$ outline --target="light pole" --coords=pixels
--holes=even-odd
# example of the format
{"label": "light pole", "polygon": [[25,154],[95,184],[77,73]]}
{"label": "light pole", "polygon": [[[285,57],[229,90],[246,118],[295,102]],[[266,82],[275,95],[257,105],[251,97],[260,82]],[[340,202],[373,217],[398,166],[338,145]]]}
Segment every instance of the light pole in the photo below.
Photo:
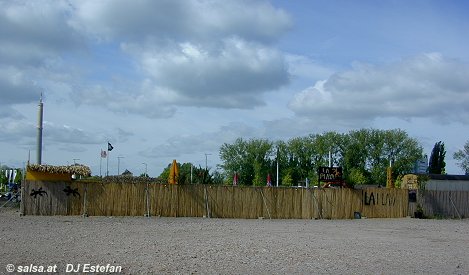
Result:
{"label": "light pole", "polygon": [[73,159],[74,165],[78,164],[76,162],[76,161],[81,159]]}
{"label": "light pole", "polygon": [[125,157],[121,156],[118,156],[117,159],[118,157],[118,172],[117,174],[119,177],[120,173],[120,159]]}
{"label": "light pole", "polygon": [[208,171],[207,158],[207,156],[212,155],[209,153],[205,153],[205,157],[206,167],[206,171]]}
{"label": "light pole", "polygon": [[147,176],[147,163],[143,163],[141,164],[145,165],[145,176]]}

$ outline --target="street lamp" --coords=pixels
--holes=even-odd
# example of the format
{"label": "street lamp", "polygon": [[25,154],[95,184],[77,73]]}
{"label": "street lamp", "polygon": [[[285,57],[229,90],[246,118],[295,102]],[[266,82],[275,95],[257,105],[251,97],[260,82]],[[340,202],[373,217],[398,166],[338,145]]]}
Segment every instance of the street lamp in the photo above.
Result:
{"label": "street lamp", "polygon": [[147,163],[143,163],[141,164],[145,165],[145,176],[147,176]]}
{"label": "street lamp", "polygon": [[118,157],[118,171],[117,175],[120,175],[120,159],[125,157],[121,156],[118,156],[117,159]]}
{"label": "street lamp", "polygon": [[206,171],[208,171],[207,158],[207,156],[212,155],[209,153],[205,153],[205,157],[206,167]]}
{"label": "street lamp", "polygon": [[76,162],[76,161],[81,159],[73,159],[74,165],[78,164]]}

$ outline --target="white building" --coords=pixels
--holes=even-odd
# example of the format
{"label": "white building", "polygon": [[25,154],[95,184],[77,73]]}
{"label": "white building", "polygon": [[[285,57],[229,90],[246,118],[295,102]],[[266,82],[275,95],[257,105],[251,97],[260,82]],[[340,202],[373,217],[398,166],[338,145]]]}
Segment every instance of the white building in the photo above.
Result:
{"label": "white building", "polygon": [[428,157],[427,155],[423,155],[425,156],[421,159],[416,161],[415,165],[414,166],[414,173],[417,174],[427,174],[428,172]]}
{"label": "white building", "polygon": [[469,191],[469,176],[465,175],[441,175],[429,174],[430,179],[425,183],[425,190],[451,191]]}

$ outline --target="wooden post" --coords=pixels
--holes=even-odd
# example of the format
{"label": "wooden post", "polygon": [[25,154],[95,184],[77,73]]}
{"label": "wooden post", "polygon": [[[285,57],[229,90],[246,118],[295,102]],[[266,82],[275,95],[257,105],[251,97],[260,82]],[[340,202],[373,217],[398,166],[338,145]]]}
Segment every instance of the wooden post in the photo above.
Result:
{"label": "wooden post", "polygon": [[207,215],[206,217],[210,218],[210,210],[208,200],[207,187],[205,184],[204,189],[204,195],[206,210],[206,215]]}
{"label": "wooden post", "polygon": [[269,212],[269,207],[267,205],[265,197],[263,193],[263,191],[264,190],[260,189],[264,204],[268,213],[269,217],[269,219],[271,219],[270,210]]}
{"label": "wooden post", "polygon": [[88,185],[84,184],[84,188],[83,205],[83,215],[81,216],[86,217],[88,217],[87,208],[86,209],[87,203],[87,186]]}
{"label": "wooden post", "polygon": [[145,194],[146,200],[146,212],[145,217],[150,217],[150,212],[149,195],[149,184],[147,181],[146,186],[146,196]]}

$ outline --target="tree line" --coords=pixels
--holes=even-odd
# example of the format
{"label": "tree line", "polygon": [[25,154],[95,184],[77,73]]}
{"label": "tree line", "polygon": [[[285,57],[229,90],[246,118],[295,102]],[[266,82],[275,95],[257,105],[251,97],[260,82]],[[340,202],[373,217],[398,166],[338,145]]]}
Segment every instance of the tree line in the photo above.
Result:
{"label": "tree line", "polygon": [[[222,162],[213,173],[202,167],[196,167],[189,163],[179,164],[179,183],[232,184],[234,175],[237,174],[238,184],[244,185],[265,186],[269,174],[273,185],[277,183],[277,162],[279,169],[279,185],[288,186],[303,184],[307,178],[312,186],[318,184],[318,167],[329,166],[329,160],[334,167],[342,167],[344,180],[350,186],[361,184],[376,184],[384,186],[386,184],[387,168],[391,163],[393,180],[399,182],[399,177],[405,174],[413,172],[416,161],[423,157],[423,148],[415,138],[409,137],[407,133],[400,129],[387,130],[369,129],[352,130],[347,133],[339,133],[334,131],[293,138],[287,141],[274,141],[256,138],[250,139],[237,138],[233,143],[224,143],[219,150],[220,158]],[[431,155],[428,172],[445,174],[445,153],[444,145],[441,141],[436,143]],[[464,149],[455,153],[454,158],[462,162],[458,165],[468,173],[469,161],[469,140]],[[163,179],[168,179],[170,164],[159,177]]]}
{"label": "tree line", "polygon": [[279,165],[279,184],[288,186],[297,184],[308,179],[313,184],[317,184],[317,169],[322,166],[329,166],[329,157],[332,166],[339,166],[343,168],[344,178],[348,185],[363,184],[377,184],[386,185],[386,168],[392,163],[395,178],[401,174],[411,172],[416,161],[422,157],[423,150],[417,140],[408,136],[406,132],[399,129],[391,130],[361,129],[342,134],[334,131],[293,138],[287,141],[272,141],[265,139],[254,139],[246,140],[239,138],[232,144],[223,144],[220,149],[221,166],[228,181],[237,172],[241,184],[250,185],[265,185],[267,173],[275,180],[277,161]]}

